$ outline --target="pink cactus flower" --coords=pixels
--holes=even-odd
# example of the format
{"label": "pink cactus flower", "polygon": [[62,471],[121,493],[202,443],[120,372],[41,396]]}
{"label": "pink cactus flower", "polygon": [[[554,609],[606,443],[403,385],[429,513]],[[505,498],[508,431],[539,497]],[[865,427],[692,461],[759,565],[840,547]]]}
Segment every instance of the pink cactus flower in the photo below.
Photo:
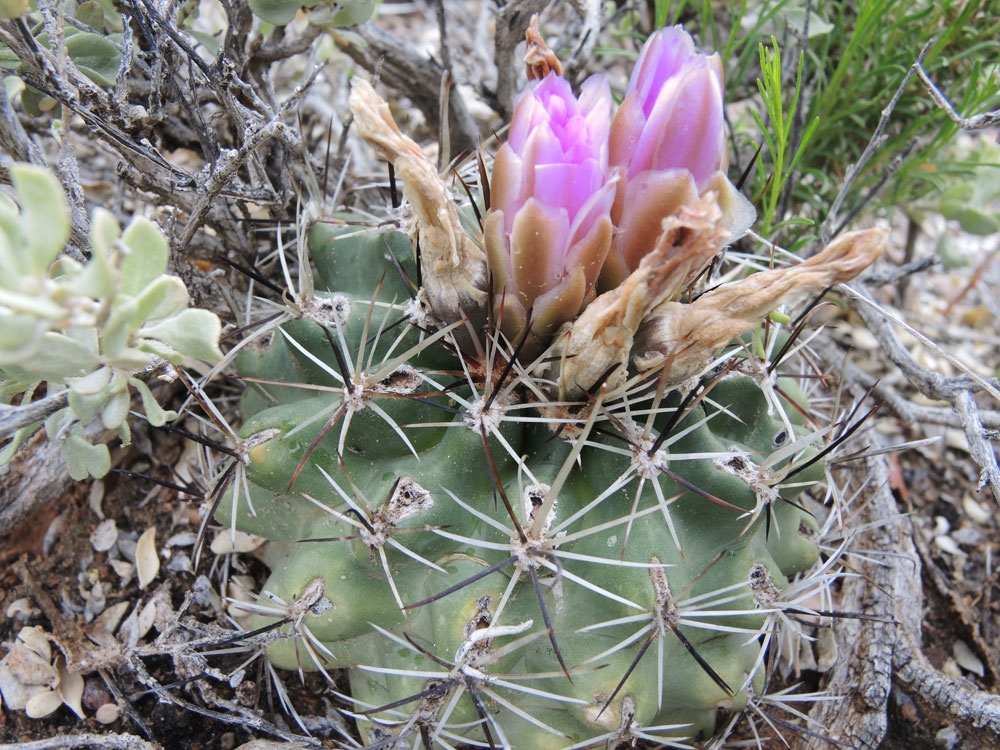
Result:
{"label": "pink cactus flower", "polygon": [[[641,51],[623,101],[612,121],[610,91],[602,78],[586,81],[578,100],[554,66],[539,80],[532,81],[516,102],[507,143],[498,151],[492,175],[490,210],[484,222],[486,252],[491,276],[492,315],[510,342],[517,343],[527,332],[525,356],[541,354],[561,324],[574,320],[596,295],[618,288],[654,250],[662,268],[675,268],[674,278],[660,285],[680,295],[723,245],[745,231],[754,220],[753,208],[726,179],[727,158],[720,58],[697,53],[691,37],[678,26],[653,33]],[[701,247],[698,258],[671,256],[685,252],[683,242],[664,246],[665,222],[710,193],[719,210],[717,245]]]}
{"label": "pink cactus flower", "polygon": [[491,275],[495,317],[510,340],[517,342],[530,324],[527,353],[537,355],[560,324],[574,318],[595,295],[595,285],[612,242],[611,208],[615,197],[615,179],[608,174],[609,121],[612,103],[609,87],[602,77],[593,77],[584,83],[578,100],[566,80],[552,72],[541,80],[532,82],[516,101],[507,142],[499,150],[492,170],[490,209],[483,226]]}

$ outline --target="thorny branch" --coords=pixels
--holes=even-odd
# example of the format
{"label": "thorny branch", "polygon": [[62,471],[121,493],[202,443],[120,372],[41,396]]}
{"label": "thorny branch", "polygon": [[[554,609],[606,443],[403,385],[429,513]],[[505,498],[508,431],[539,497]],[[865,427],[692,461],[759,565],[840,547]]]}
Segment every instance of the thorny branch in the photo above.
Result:
{"label": "thorny branch", "polygon": [[[226,251],[245,253],[247,232],[234,223],[245,219],[244,201],[270,207],[275,218],[284,218],[293,206],[302,169],[319,167],[319,163],[305,167],[306,153],[296,129],[283,127],[317,70],[281,104],[272,106],[266,69],[256,60],[256,85],[240,77],[243,71],[228,55],[237,52],[246,59],[229,32],[214,62],[205,62],[185,32],[143,0],[134,0],[132,18],[144,43],[140,46],[133,43],[133,28],[128,24],[120,47],[123,56],[113,95],[91,82],[66,53],[57,31],[62,26],[56,13],[46,13],[46,30],[54,41],[52,51],[38,43],[21,20],[0,21],[0,43],[10,48],[22,64],[19,74],[25,82],[57,100],[67,112],[66,124],[78,128],[68,114],[79,116],[88,130],[122,160],[117,166],[118,177],[140,191],[152,194],[188,220],[175,229],[174,246],[183,253],[204,224],[215,228],[215,236],[201,236]],[[45,160],[2,93],[0,103],[0,137],[0,142],[14,158],[40,163]],[[88,218],[70,145],[75,138],[68,134],[61,152],[60,169],[64,184],[70,187],[74,246],[85,247]],[[208,164],[196,175],[168,161],[159,149],[189,146],[193,140]],[[257,36],[248,43],[244,34],[239,43],[266,51],[272,61],[296,54],[301,47],[292,40],[267,45]],[[227,6],[230,17],[229,30],[249,27],[249,11]],[[267,146],[284,151],[278,174],[266,164]],[[217,107],[229,122],[226,128],[209,127],[205,118]],[[155,147],[147,136],[155,127],[163,134]],[[170,99],[181,105],[169,115],[163,104]],[[235,138],[236,149],[225,148],[227,137]],[[165,65],[165,59],[186,61],[178,65]],[[304,39],[315,40],[315,33],[306,32]],[[145,106],[134,103],[145,94]]]}
{"label": "thorny branch", "polygon": [[21,406],[13,406],[0,404],[0,439],[8,437],[18,430],[45,419],[66,406],[68,402],[68,391],[62,391],[48,395],[43,398]]}
{"label": "thorny branch", "polygon": [[[912,67],[904,77],[889,103],[882,111],[880,119],[865,149],[857,162],[848,166],[840,189],[820,229],[818,239],[811,247],[811,252],[816,252],[825,247],[834,236],[845,227],[840,213],[840,209],[853,188],[855,182],[868,163],[885,141],[884,131],[914,72]],[[915,65],[919,65],[930,49],[929,45],[924,47],[917,59]]]}
{"label": "thorny branch", "polygon": [[[112,674],[122,674],[122,668],[132,673],[137,681],[157,694],[160,700],[223,723],[252,729],[303,746],[320,746],[319,742],[293,733],[269,721],[253,710],[213,695],[206,702],[222,710],[215,710],[180,697],[172,686],[161,684],[147,669],[144,658],[171,656],[176,663],[185,661],[196,670],[203,664],[203,657],[194,649],[223,643],[231,637],[231,632],[217,628],[214,635],[193,641],[188,630],[205,630],[200,624],[180,617],[171,609],[169,583],[165,583],[153,594],[158,610],[162,609],[157,626],[161,632],[153,643],[146,645],[123,643],[115,639],[98,647],[74,618],[65,616],[53,600],[34,580],[26,566],[19,564],[19,572],[31,597],[46,615],[52,628],[53,638],[65,655],[70,666],[87,674],[97,671],[106,677]],[[128,748],[159,748],[157,743],[138,740],[144,744],[110,744],[98,742],[100,746]],[[196,683],[207,677],[224,678],[223,674],[213,670],[204,670]],[[84,745],[39,744],[38,747],[75,747]],[[114,685],[113,692],[122,695]],[[201,692],[211,693],[206,686]],[[182,606],[190,603],[190,595]]]}
{"label": "thorny branch", "polygon": [[[440,109],[440,94],[443,78],[448,71],[435,60],[417,53],[413,48],[391,34],[371,24],[366,24],[355,30],[363,40],[365,45],[357,45],[347,38],[334,37],[340,49],[369,71],[378,71],[379,78],[385,85],[405,92],[433,128],[437,128],[441,122]],[[474,153],[479,141],[479,128],[458,91],[453,87],[448,98],[448,114],[450,154]]]}
{"label": "thorny branch", "polygon": [[[969,117],[964,117],[957,113],[950,101],[940,90],[927,73],[921,63],[923,53],[913,67],[926,86],[935,104],[946,112],[951,120],[965,130],[982,130],[1000,125],[1000,110],[983,113]],[[924,53],[928,50],[932,43],[931,41],[924,49]]]}
{"label": "thorny branch", "polygon": [[[854,542],[856,547],[865,550],[864,557],[875,562],[862,564],[863,575],[845,579],[838,607],[845,611],[863,611],[874,619],[842,619],[834,626],[839,657],[827,687],[831,694],[845,696],[844,702],[818,702],[809,716],[824,727],[824,734],[857,748],[873,749],[879,746],[887,729],[887,707],[892,680],[894,647],[903,639],[920,637],[919,618],[914,622],[914,613],[921,613],[922,591],[919,581],[919,561],[912,544],[910,522],[897,511],[889,486],[886,457],[880,454],[867,459],[859,475],[866,477],[860,501],[865,509],[860,523],[875,523],[876,527]],[[806,738],[804,745],[808,750],[825,750],[830,744],[819,738]]]}
{"label": "thorny branch", "polygon": [[[910,425],[926,424],[957,428],[963,427],[962,417],[951,407],[917,404],[902,394],[893,386],[879,380],[875,376],[863,371],[849,359],[838,365],[846,382],[860,386],[864,392],[870,391],[875,398],[881,401],[904,423]],[[823,360],[836,363],[842,355],[840,348],[832,342],[816,340],[810,344]],[[979,410],[978,416],[986,430],[1000,430],[1000,410]]]}
{"label": "thorny branch", "polygon": [[163,747],[159,743],[148,742],[132,734],[86,733],[76,735],[60,736],[52,738],[27,742],[19,742],[13,745],[0,745],[0,750],[67,750],[71,748],[96,747],[108,748],[112,750],[159,750]]}

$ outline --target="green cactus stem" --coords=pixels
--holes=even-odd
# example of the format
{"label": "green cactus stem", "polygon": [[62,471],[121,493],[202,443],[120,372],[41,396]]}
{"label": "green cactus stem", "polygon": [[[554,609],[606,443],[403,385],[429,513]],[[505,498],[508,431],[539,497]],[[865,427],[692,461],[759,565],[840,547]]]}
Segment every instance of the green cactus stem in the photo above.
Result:
{"label": "green cactus stem", "polygon": [[[567,747],[631,727],[664,727],[657,735],[675,742],[712,735],[719,709],[738,710],[763,683],[760,637],[770,620],[771,606],[754,594],[750,578],[765,576],[777,590],[816,561],[817,549],[808,537],[814,521],[795,502],[803,488],[823,476],[820,462],[782,482],[789,465],[804,465],[815,450],[797,409],[776,410],[756,379],[734,371],[709,373],[692,392],[662,392],[655,377],[635,378],[613,393],[605,389],[575,404],[552,403],[553,384],[507,358],[508,351],[485,335],[483,362],[455,350],[454,338],[416,326],[408,279],[417,277],[405,235],[351,234],[321,224],[310,235],[318,297],[330,300],[331,315],[322,323],[303,317],[280,326],[265,349],[240,355],[237,368],[249,383],[243,400],[249,497],[219,507],[219,523],[269,538],[270,577],[255,609],[253,628],[284,622],[267,655],[274,665],[288,669],[347,668],[358,725],[369,744],[400,735],[501,742],[519,748]],[[789,379],[780,392],[798,392]]]}

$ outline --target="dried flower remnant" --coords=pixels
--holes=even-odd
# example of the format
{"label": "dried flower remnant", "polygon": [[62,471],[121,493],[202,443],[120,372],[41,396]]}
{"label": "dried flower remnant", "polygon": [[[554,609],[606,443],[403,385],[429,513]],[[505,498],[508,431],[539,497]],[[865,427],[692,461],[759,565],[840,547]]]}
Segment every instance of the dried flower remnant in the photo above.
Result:
{"label": "dried flower remnant", "polygon": [[531,321],[526,355],[537,354],[560,324],[575,317],[595,296],[595,284],[611,244],[613,230],[610,214],[615,185],[608,175],[607,140],[612,99],[607,83],[599,76],[585,82],[578,100],[566,80],[551,71],[543,80],[532,82],[516,101],[508,138],[497,154],[491,179],[491,208],[483,226],[492,282],[494,315],[505,335],[518,342]]}
{"label": "dried flower remnant", "polygon": [[486,267],[484,253],[463,229],[456,207],[447,187],[433,164],[414,141],[401,133],[392,116],[388,105],[363,78],[354,78],[349,102],[359,133],[381,156],[392,164],[396,174],[402,180],[404,197],[411,206],[413,222],[410,231],[411,238],[418,247],[423,283],[421,293],[423,300],[440,323],[449,324],[468,317],[478,324],[477,312],[485,308]]}
{"label": "dried flower remnant", "polygon": [[699,373],[711,359],[736,337],[752,330],[772,310],[856,277],[878,259],[884,250],[887,231],[881,227],[847,233],[836,239],[822,251],[806,261],[789,267],[755,273],[743,279],[707,292],[688,305],[672,301],[655,310],[641,334],[635,364],[641,371],[662,365],[666,369],[669,382],[678,383]]}
{"label": "dried flower remnant", "polygon": [[526,33],[526,52],[524,57],[527,79],[532,80],[543,80],[551,71],[560,77],[563,73],[562,66],[555,54],[547,45],[540,33],[538,27],[538,17],[536,13],[532,17]]}
{"label": "dried flower remnant", "polygon": [[625,379],[630,353],[640,326],[655,309],[681,295],[692,277],[714,257],[726,234],[722,225],[722,213],[712,191],[693,203],[681,207],[677,216],[665,218],[655,248],[641,260],[640,266],[615,288],[601,295],[583,311],[579,318],[561,332],[555,347],[560,356],[558,378],[560,398],[575,398],[587,391],[602,377],[609,377],[608,384],[613,387]]}

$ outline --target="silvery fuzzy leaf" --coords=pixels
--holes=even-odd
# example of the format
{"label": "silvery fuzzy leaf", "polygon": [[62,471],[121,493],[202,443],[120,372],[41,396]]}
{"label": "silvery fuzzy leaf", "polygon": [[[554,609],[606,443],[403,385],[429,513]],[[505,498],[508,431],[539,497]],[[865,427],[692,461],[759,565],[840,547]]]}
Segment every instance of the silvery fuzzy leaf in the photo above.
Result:
{"label": "silvery fuzzy leaf", "polygon": [[127,389],[114,392],[106,402],[101,410],[101,419],[105,428],[110,429],[116,429],[125,422],[129,412],[130,402],[130,397]]}
{"label": "silvery fuzzy leaf", "polygon": [[93,252],[100,252],[109,262],[116,250],[115,246],[121,235],[121,229],[115,216],[108,210],[101,208],[95,208],[91,218],[90,239]]}
{"label": "silvery fuzzy leaf", "polygon": [[101,86],[110,87],[114,85],[118,70],[121,62],[122,54],[112,41],[101,35],[88,32],[80,32],[67,36],[65,41],[68,54],[80,70],[90,79]]}
{"label": "silvery fuzzy leaf", "polygon": [[37,352],[41,335],[47,328],[47,323],[27,314],[15,314],[0,317],[0,367],[17,365],[29,360]]}
{"label": "silvery fuzzy leaf", "polygon": [[158,320],[177,314],[188,306],[188,294],[185,285],[179,278],[172,276],[162,276],[157,278],[145,287],[137,297],[136,302],[137,306],[136,321],[140,324],[150,320]]}
{"label": "silvery fuzzy leaf", "polygon": [[129,383],[138,391],[142,400],[144,412],[149,423],[153,426],[158,427],[176,418],[177,412],[170,410],[164,410],[156,400],[148,386],[142,381],[134,377],[129,379]]}
{"label": "silvery fuzzy leaf", "polygon": [[22,443],[33,434],[39,423],[33,424],[15,431],[12,435],[4,436],[9,440],[0,450],[0,467],[11,460]]}
{"label": "silvery fuzzy leaf", "polygon": [[96,299],[108,296],[113,292],[115,281],[115,273],[111,261],[114,251],[114,244],[121,233],[117,221],[111,213],[103,209],[96,209],[91,217],[90,239],[92,251],[90,260],[80,273],[65,285],[71,293]]}
{"label": "silvery fuzzy leaf", "polygon": [[142,217],[137,217],[131,222],[122,235],[122,242],[129,248],[129,253],[121,261],[121,292],[130,295],[137,295],[146,287],[166,271],[169,252],[167,242],[155,224]]}
{"label": "silvery fuzzy leaf", "polygon": [[81,395],[71,390],[69,394],[69,406],[73,413],[81,422],[86,423],[95,418],[103,409],[109,397],[109,393],[103,392],[95,394],[89,394]]}
{"label": "silvery fuzzy leaf", "polygon": [[250,0],[249,5],[253,13],[265,21],[278,26],[282,26],[292,21],[303,4],[300,0]]}
{"label": "silvery fuzzy leaf", "polygon": [[[218,361],[223,356],[218,348],[218,340],[221,333],[221,325],[217,317],[207,310],[192,308],[188,308],[176,315],[154,324],[145,326],[138,332],[143,338],[164,342],[178,354],[210,362]],[[142,350],[152,351],[178,365],[180,359],[177,355],[169,356],[162,349],[148,342],[144,342],[141,346]]]}
{"label": "silvery fuzzy leaf", "polygon": [[113,304],[107,320],[101,331],[102,350],[108,362],[118,364],[119,359],[123,356],[130,343],[131,336],[140,325],[142,321],[138,320],[138,304],[134,298],[126,297],[118,297]]}
{"label": "silvery fuzzy leaf", "polygon": [[63,445],[62,453],[71,477],[75,480],[83,480],[89,476],[102,477],[110,470],[110,455],[108,449],[105,445],[93,445],[89,443],[79,434],[80,430],[67,436]]}
{"label": "silvery fuzzy leaf", "polygon": [[70,228],[66,198],[58,179],[46,168],[23,164],[15,164],[10,167],[10,175],[21,206],[21,220],[25,244],[13,248],[17,256],[22,272],[28,276],[44,277],[50,264],[55,260],[63,249],[70,233]]}
{"label": "silvery fuzzy leaf", "polygon": [[8,283],[20,284],[18,288],[0,289],[0,304],[13,314],[22,313],[46,320],[57,321],[67,318],[67,313],[62,306],[46,297],[39,294],[40,284],[33,280],[16,275],[11,279],[7,279]]}
{"label": "silvery fuzzy leaf", "polygon": [[28,0],[0,0],[0,18],[16,18],[28,12],[29,8]]}
{"label": "silvery fuzzy leaf", "polygon": [[91,371],[101,363],[94,351],[71,335],[52,331],[44,331],[37,339],[37,347],[30,358],[23,358],[18,367],[22,372],[29,373],[34,378],[56,383],[65,383],[71,378],[78,377]]}
{"label": "silvery fuzzy leaf", "polygon": [[106,390],[111,381],[112,375],[111,369],[107,367],[103,367],[84,376],[74,379],[70,384],[71,392],[81,396],[88,396],[97,395]]}

